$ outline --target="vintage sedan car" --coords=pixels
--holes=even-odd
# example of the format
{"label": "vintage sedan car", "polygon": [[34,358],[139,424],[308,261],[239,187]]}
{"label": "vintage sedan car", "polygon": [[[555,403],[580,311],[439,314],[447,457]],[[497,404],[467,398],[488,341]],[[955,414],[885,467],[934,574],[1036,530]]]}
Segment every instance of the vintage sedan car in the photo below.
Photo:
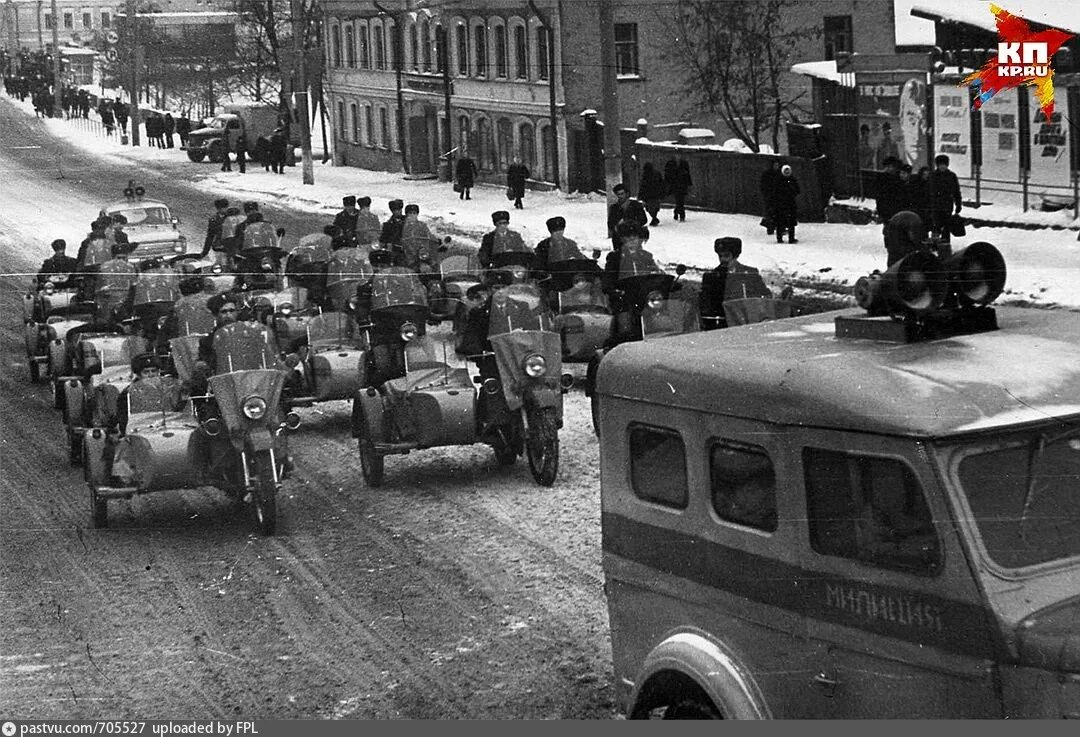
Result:
{"label": "vintage sedan car", "polygon": [[103,205],[99,214],[108,217],[119,214],[128,220],[122,229],[135,249],[130,257],[136,261],[142,261],[154,258],[160,258],[169,260],[188,255],[190,246],[187,239],[179,229],[179,218],[172,214],[169,207],[162,201],[142,197],[142,188],[129,186],[125,191],[126,199],[119,199]]}

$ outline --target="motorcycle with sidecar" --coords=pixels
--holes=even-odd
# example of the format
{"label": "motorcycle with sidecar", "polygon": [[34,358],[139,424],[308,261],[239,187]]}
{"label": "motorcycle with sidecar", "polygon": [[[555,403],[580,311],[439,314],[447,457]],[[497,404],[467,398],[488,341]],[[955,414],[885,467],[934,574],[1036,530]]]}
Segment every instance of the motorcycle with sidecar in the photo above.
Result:
{"label": "motorcycle with sidecar", "polygon": [[438,265],[439,279],[429,284],[429,300],[430,314],[433,319],[442,320],[454,318],[456,331],[458,314],[463,308],[466,293],[469,288],[481,282],[479,267],[475,255],[453,255],[442,258]]}
{"label": "motorcycle with sidecar", "polygon": [[[209,377],[207,396],[184,398],[175,394],[181,380],[168,377],[135,381],[123,398],[127,403],[127,427],[95,428],[84,435],[84,456],[94,527],[108,525],[107,501],[151,492],[214,485],[240,501],[250,499],[259,531],[267,536],[275,533],[277,518],[277,496],[288,456],[285,432],[299,427],[299,416],[283,412],[280,399],[287,372],[278,360],[273,337],[263,325],[238,322],[217,329],[213,342],[215,369]],[[186,363],[177,359],[178,369]]]}
{"label": "motorcycle with sidecar", "polygon": [[553,485],[558,469],[558,433],[562,420],[562,394],[569,386],[569,377],[561,374],[559,338],[541,292],[533,285],[510,286],[492,298],[488,336],[492,350],[476,356],[481,375],[472,381],[468,371],[435,359],[422,331],[427,314],[426,296],[418,278],[405,272],[374,275],[373,288],[371,347],[373,366],[371,386],[356,393],[353,408],[353,434],[357,438],[362,471],[368,486],[382,485],[385,456],[432,447],[481,443],[491,445],[501,466],[512,464],[524,451],[534,478],[540,485]]}
{"label": "motorcycle with sidecar", "polygon": [[287,402],[290,407],[306,406],[325,401],[351,399],[357,391],[367,385],[368,357],[366,334],[349,314],[341,312],[327,312],[313,316],[306,324],[306,342],[294,356],[296,368],[300,372],[302,381],[294,396],[289,396]]}
{"label": "motorcycle with sidecar", "polygon": [[611,336],[614,317],[601,284],[601,271],[596,262],[590,259],[567,260],[549,264],[548,277],[542,284],[549,292],[551,302],[556,314],[556,327],[562,339],[562,355],[564,361],[587,362],[601,349]]}
{"label": "motorcycle with sidecar", "polygon": [[92,320],[97,305],[80,300],[80,288],[76,278],[71,275],[53,274],[26,294],[23,299],[24,339],[31,383],[37,383],[45,376],[50,376],[63,371],[63,341],[67,332]]}

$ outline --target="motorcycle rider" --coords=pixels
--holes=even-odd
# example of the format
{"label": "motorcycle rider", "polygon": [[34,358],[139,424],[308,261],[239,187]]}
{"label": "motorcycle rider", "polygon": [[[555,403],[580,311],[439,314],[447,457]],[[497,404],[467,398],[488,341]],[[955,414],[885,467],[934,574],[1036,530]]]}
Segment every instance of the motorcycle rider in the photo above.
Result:
{"label": "motorcycle rider", "polygon": [[377,216],[370,211],[371,197],[364,196],[357,199],[358,214],[355,231],[356,243],[361,246],[374,244],[378,242],[382,227]]}
{"label": "motorcycle rider", "polygon": [[359,214],[359,211],[356,206],[357,200],[354,195],[349,195],[342,198],[343,210],[336,214],[333,224],[338,227],[351,246],[354,242]]}
{"label": "motorcycle rider", "polygon": [[491,269],[496,255],[506,252],[514,252],[531,253],[532,251],[524,242],[521,235],[517,232],[509,229],[510,215],[508,211],[495,211],[491,216],[495,229],[487,233],[483,236],[477,256],[480,269]]}
{"label": "motorcycle rider", "polygon": [[[253,222],[257,222],[262,220],[262,214],[259,210],[259,204],[253,201],[248,201],[243,204],[243,211],[245,216],[245,220],[236,226],[234,233],[236,249],[239,251],[243,249],[243,236],[245,228]],[[254,217],[258,214],[258,218]]]}
{"label": "motorcycle rider", "polygon": [[205,292],[206,282],[203,276],[195,273],[182,278],[179,283],[180,297],[174,303],[162,326],[158,331],[157,347],[160,352],[167,351],[171,339],[181,336],[180,314],[190,310],[192,304],[207,310],[207,314],[211,314],[206,306],[207,296]]}
{"label": "motorcycle rider", "polygon": [[430,273],[430,251],[438,246],[439,240],[433,236],[426,224],[419,221],[419,206],[415,204],[409,204],[404,208],[405,220],[402,224],[402,229],[400,241],[404,256],[404,263],[405,267],[418,273],[425,270]]}
{"label": "motorcycle rider", "polygon": [[620,280],[634,275],[661,271],[652,254],[643,247],[649,236],[648,228],[636,222],[624,220],[615,229],[615,235],[621,246],[608,254],[605,265],[605,278],[611,288]]}
{"label": "motorcycle rider", "polygon": [[[126,435],[129,416],[128,411],[129,400],[133,387],[139,383],[159,378],[161,374],[161,359],[154,353],[142,353],[131,358],[130,367],[134,376],[130,385],[120,392],[117,400],[116,411],[108,431],[116,437],[122,437]],[[118,486],[127,486],[133,484],[136,469],[134,464],[136,459],[130,457],[132,447],[126,443],[118,443],[115,447],[111,465],[112,482]],[[188,397],[179,382],[173,377],[164,377],[160,388],[161,405],[162,411],[179,411]]]}
{"label": "motorcycle rider", "polygon": [[101,265],[92,281],[94,293],[93,297],[98,303],[98,315],[97,322],[110,325],[113,329],[117,329],[118,312],[122,310],[127,302],[136,273],[136,268],[128,259],[134,249],[127,241],[113,243],[110,248],[113,258]]}
{"label": "motorcycle rider", "polygon": [[[723,306],[724,301],[729,298],[758,297],[771,298],[772,294],[764,282],[757,269],[739,263],[738,259],[742,251],[742,240],[736,237],[724,237],[714,240],[714,249],[721,263],[714,269],[703,274],[699,299],[699,311],[703,330],[727,327],[727,321]],[[740,292],[731,292],[737,282]]]}
{"label": "motorcycle rider", "polygon": [[213,202],[216,210],[215,214],[210,217],[208,223],[206,236],[203,247],[199,255],[202,258],[206,257],[212,249],[218,251],[223,250],[221,242],[222,228],[222,224],[229,213],[229,201],[224,198],[218,198]]}
{"label": "motorcycle rider", "polygon": [[405,218],[402,212],[404,205],[403,201],[399,199],[389,201],[390,218],[383,224],[379,238],[380,247],[388,250],[395,256],[395,260],[399,263],[403,263],[403,256],[401,245],[402,228]]}
{"label": "motorcycle rider", "polygon": [[69,275],[75,272],[78,266],[78,260],[66,255],[66,241],[62,239],[56,239],[51,244],[53,255],[44,261],[38,273],[37,279],[39,286],[43,286],[49,276],[58,274]]}
{"label": "motorcycle rider", "polygon": [[566,219],[560,216],[547,219],[546,225],[550,235],[538,243],[534,252],[534,258],[532,268],[533,272],[549,272],[551,264],[573,260],[580,260],[586,258],[574,240],[565,237]]}

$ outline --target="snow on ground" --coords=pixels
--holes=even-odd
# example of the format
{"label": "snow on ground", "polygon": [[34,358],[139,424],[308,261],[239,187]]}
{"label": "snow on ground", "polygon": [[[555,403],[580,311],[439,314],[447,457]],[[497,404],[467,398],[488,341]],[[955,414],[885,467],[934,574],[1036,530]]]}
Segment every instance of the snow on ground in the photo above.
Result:
{"label": "snow on ground", "polygon": [[[206,214],[210,215],[212,196],[272,200],[275,204],[326,215],[328,224],[346,194],[372,197],[374,213],[386,218],[386,202],[396,198],[419,205],[422,218],[434,220],[435,231],[474,241],[491,227],[491,211],[511,210],[511,226],[533,245],[546,235],[545,219],[560,214],[568,221],[567,233],[588,253],[593,247],[608,251],[605,200],[597,195],[527,192],[524,211],[514,211],[502,186],[482,185],[475,188],[469,201],[460,200],[449,184],[430,180],[405,180],[401,174],[314,163],[314,185],[302,185],[300,165],[279,176],[250,165],[246,174],[219,171],[217,165],[191,163],[183,150],[120,146],[118,138],[105,139],[83,123],[54,119],[47,121],[52,131],[81,147],[120,162],[147,162],[200,182],[208,190]],[[843,290],[874,269],[884,267],[885,256],[880,225],[810,223],[797,226],[798,244],[777,244],[759,225],[759,216],[691,211],[685,223],[673,222],[669,207],[661,211],[661,225],[652,229],[648,247],[662,263],[683,263],[692,268],[709,269],[717,264],[712,244],[720,236],[739,236],[744,243],[742,262],[759,268],[773,286],[789,283]],[[1080,243],[1074,230],[1026,230],[1004,227],[969,227],[967,237],[954,240],[954,249],[978,241],[989,241],[1001,250],[1008,266],[1006,293],[999,301],[1080,309]],[[1068,213],[1033,213],[1041,216],[1054,215],[1071,220]]]}

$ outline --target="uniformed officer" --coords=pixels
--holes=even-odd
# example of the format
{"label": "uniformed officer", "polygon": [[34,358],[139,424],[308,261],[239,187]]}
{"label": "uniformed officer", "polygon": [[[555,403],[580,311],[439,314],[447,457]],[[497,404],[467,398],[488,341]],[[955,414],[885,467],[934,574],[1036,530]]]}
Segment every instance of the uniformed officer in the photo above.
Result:
{"label": "uniformed officer", "polygon": [[219,251],[224,250],[221,244],[222,224],[229,213],[229,200],[220,197],[213,202],[217,212],[209,218],[206,236],[203,247],[200,253],[200,257],[206,257],[212,250]]}
{"label": "uniformed officer", "polygon": [[357,199],[358,214],[355,231],[355,238],[358,245],[370,245],[378,243],[382,227],[378,218],[370,209],[371,203],[371,197],[364,196]]}
{"label": "uniformed officer", "polygon": [[764,282],[757,269],[739,263],[738,259],[742,251],[741,239],[734,237],[723,237],[715,240],[714,247],[720,262],[716,268],[703,274],[699,299],[699,308],[702,328],[706,330],[727,327],[727,322],[723,304],[726,299],[741,299],[751,297],[771,298],[772,294]]}
{"label": "uniformed officer", "polygon": [[546,224],[550,235],[538,243],[534,252],[533,271],[538,272],[550,271],[550,265],[554,263],[576,260],[582,260],[586,258],[574,240],[565,237],[566,220],[561,215],[547,219]]}
{"label": "uniformed officer", "polygon": [[350,245],[354,242],[358,219],[359,215],[359,211],[356,206],[357,201],[356,197],[351,194],[342,198],[343,208],[334,218],[333,224],[338,227]]}
{"label": "uniformed officer", "polygon": [[520,234],[509,229],[510,215],[508,211],[497,211],[492,213],[492,221],[496,228],[483,236],[477,257],[480,268],[485,269],[490,269],[494,262],[494,257],[504,252],[513,252],[532,253],[531,249],[525,244]]}
{"label": "uniformed officer", "polygon": [[605,265],[605,274],[607,282],[612,286],[619,280],[642,274],[655,273],[661,271],[652,254],[643,247],[649,236],[648,228],[636,222],[623,220],[615,229],[615,235],[621,247],[608,254]]}
{"label": "uniformed officer", "polygon": [[76,259],[66,255],[66,241],[62,239],[56,239],[51,244],[53,255],[44,261],[38,273],[38,285],[44,285],[50,275],[69,275],[76,271],[79,263]]}
{"label": "uniformed officer", "polygon": [[394,253],[396,258],[400,258],[401,252],[401,241],[402,229],[405,218],[402,212],[404,205],[403,201],[399,199],[389,201],[389,208],[392,216],[382,225],[379,241],[380,246]]}
{"label": "uniformed officer", "polygon": [[405,220],[402,224],[402,229],[400,241],[404,257],[404,264],[406,268],[419,273],[423,264],[430,272],[430,253],[439,245],[439,241],[430,231],[427,225],[419,220],[419,206],[415,204],[409,204],[404,208]]}

